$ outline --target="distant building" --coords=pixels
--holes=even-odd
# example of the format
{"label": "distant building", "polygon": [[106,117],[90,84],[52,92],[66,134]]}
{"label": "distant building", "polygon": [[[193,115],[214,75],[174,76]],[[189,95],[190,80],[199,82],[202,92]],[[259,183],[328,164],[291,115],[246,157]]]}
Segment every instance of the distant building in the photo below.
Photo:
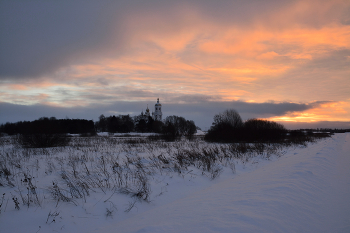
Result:
{"label": "distant building", "polygon": [[[162,121],[162,112],[161,110],[162,106],[159,102],[159,98],[158,97],[157,102],[155,105],[155,112],[152,112],[152,117],[153,119],[158,121]],[[146,112],[148,109],[147,107],[147,109]]]}
{"label": "distant building", "polygon": [[144,121],[148,121],[148,119],[150,116],[150,111],[148,107],[148,104],[145,112],[142,111],[140,115],[135,118],[135,119],[137,118],[136,122],[137,121],[141,119],[146,120]]}
{"label": "distant building", "polygon": [[[157,102],[155,105],[155,110],[156,111],[152,112],[152,118],[153,120],[162,121],[162,112],[161,110],[162,106],[159,102],[159,98],[158,97]],[[142,111],[140,116],[139,116],[140,118],[145,120],[148,121],[148,117],[150,117],[151,116],[150,111],[148,107],[148,104],[145,112]]]}

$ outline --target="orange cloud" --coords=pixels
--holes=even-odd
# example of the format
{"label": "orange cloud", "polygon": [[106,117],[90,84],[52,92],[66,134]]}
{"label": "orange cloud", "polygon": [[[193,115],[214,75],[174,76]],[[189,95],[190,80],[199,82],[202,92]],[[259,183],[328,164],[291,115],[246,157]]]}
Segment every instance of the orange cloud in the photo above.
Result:
{"label": "orange cloud", "polygon": [[256,57],[259,59],[268,59],[270,60],[275,58],[281,55],[279,55],[279,54],[273,51],[269,51],[271,52],[268,52],[261,54]]}
{"label": "orange cloud", "polygon": [[285,122],[307,122],[330,121],[341,121],[346,122],[350,121],[350,114],[349,116],[350,108],[350,101],[345,102],[344,100],[340,102],[331,102],[322,104],[316,108],[297,113],[293,112],[285,115],[286,116],[272,117],[268,119],[281,122],[287,121]]}
{"label": "orange cloud", "polygon": [[10,89],[17,90],[26,90],[29,88],[27,86],[19,84],[10,84],[9,87]]}

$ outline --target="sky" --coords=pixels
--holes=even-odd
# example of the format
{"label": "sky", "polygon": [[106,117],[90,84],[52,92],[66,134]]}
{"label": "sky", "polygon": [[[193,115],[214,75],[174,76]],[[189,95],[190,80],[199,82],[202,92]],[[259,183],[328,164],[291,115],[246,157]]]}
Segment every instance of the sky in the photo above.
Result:
{"label": "sky", "polygon": [[214,115],[227,109],[236,109],[244,120],[252,118],[262,118],[279,122],[290,128],[350,128],[350,0],[287,0],[198,0],[186,1],[154,0],[50,1],[20,1],[0,0],[0,123],[33,120],[42,117],[97,119],[102,113],[106,116],[123,114],[138,115],[148,107],[153,110],[158,97],[162,104],[163,117],[177,115],[193,121],[203,129],[210,128]]}

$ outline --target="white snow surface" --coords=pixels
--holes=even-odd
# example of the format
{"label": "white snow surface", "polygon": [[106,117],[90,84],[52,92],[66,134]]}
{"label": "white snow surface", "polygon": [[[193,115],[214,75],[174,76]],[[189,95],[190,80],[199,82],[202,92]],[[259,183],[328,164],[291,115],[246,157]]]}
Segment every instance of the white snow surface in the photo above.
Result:
{"label": "white snow surface", "polygon": [[93,232],[189,232],[297,232],[350,232],[350,134],[335,134],[333,138],[310,145],[305,149],[297,149],[273,162],[260,166],[250,172],[242,172],[230,178],[222,179],[216,183],[211,183],[204,189],[163,205],[157,205],[152,209],[136,215],[122,221],[94,230]]}
{"label": "white snow surface", "polygon": [[[350,232],[350,133],[338,134],[313,144],[309,144],[307,148],[288,148],[285,155],[281,157],[275,156],[268,159],[254,158],[246,163],[237,162],[235,175],[229,168],[225,168],[222,174],[218,178],[211,180],[205,176],[198,175],[198,171],[189,172],[183,176],[175,175],[168,177],[156,177],[153,182],[160,184],[152,189],[151,203],[137,202],[130,212],[123,211],[128,207],[129,197],[111,192],[90,194],[85,203],[82,199],[76,207],[73,203],[52,203],[43,201],[42,207],[33,207],[27,208],[21,205],[21,210],[15,210],[11,198],[6,209],[0,213],[0,233],[25,232],[127,232],[149,233],[164,232],[188,232],[192,233],[223,232]],[[37,182],[37,186],[51,183],[51,177],[47,176]],[[106,208],[115,209],[111,216],[105,216]],[[5,193],[9,193],[9,187],[0,187],[0,194]],[[48,216],[50,212],[59,214],[56,218]]]}
{"label": "white snow surface", "polygon": [[102,136],[120,136],[118,137],[127,136],[143,136],[143,137],[147,136],[160,135],[156,133],[145,133],[137,132],[121,133],[112,133],[104,132],[100,132],[98,133],[97,134],[97,135]]}
{"label": "white snow surface", "polygon": [[[100,133],[96,133],[100,136],[126,136],[124,135],[131,136],[147,136],[160,135],[157,133],[144,133],[138,132],[122,133],[114,133],[102,132],[98,132]],[[201,130],[197,130],[197,132],[193,135],[205,135],[205,132]],[[78,134],[74,136],[79,136]]]}

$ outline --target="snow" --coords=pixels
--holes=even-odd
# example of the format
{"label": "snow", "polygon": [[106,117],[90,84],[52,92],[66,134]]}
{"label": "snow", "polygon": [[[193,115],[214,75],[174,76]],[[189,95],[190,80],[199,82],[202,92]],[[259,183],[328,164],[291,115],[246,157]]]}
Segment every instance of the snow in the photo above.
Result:
{"label": "snow", "polygon": [[96,134],[99,136],[113,136],[122,137],[137,136],[142,137],[158,135],[160,134],[154,133],[145,133],[137,132],[121,133],[114,133],[104,132],[100,132]]}
{"label": "snow", "polygon": [[195,135],[201,135],[202,136],[206,134],[207,133],[201,130],[197,129],[197,133],[196,131]]}
{"label": "snow", "polygon": [[[127,136],[139,136],[143,137],[148,136],[156,136],[160,134],[156,133],[143,133],[139,132],[121,133],[112,133],[104,132],[100,132],[96,134],[99,136],[116,136],[121,137],[126,135]],[[206,135],[205,134],[205,132],[201,130],[196,130],[198,131],[194,134],[200,136]],[[78,135],[73,135],[76,136],[80,136]]]}
{"label": "snow", "polygon": [[114,232],[116,228],[121,232],[267,232],[350,232],[350,134],[336,134],[333,138],[311,145],[306,149],[298,149],[277,160],[247,172],[242,171],[238,174],[230,178],[220,180],[220,182],[213,184],[203,190],[193,193],[185,197],[152,209],[107,227],[102,227],[92,232]]}
{"label": "snow", "polygon": [[[35,178],[35,184],[43,191],[38,194],[43,201],[41,207],[37,206],[26,207],[22,205],[20,210],[15,210],[13,202],[9,199],[7,207],[0,214],[0,232],[136,232],[252,232],[350,232],[350,133],[338,134],[313,144],[309,144],[307,148],[288,148],[283,156],[273,156],[268,159],[261,157],[252,158],[247,162],[238,160],[235,164],[235,173],[225,166],[219,178],[212,180],[195,168],[181,175],[175,173],[163,174],[155,174],[152,180],[152,193],[150,202],[135,202],[135,207],[128,212],[124,212],[133,204],[129,196],[108,190],[106,194],[97,191],[86,198],[86,202],[82,199],[75,200],[77,206],[71,202],[54,202],[44,193],[53,180],[58,179],[54,173],[44,176],[38,167],[45,168],[44,160],[50,161],[44,155],[40,161],[29,161],[33,170],[30,171]],[[5,204],[10,192],[17,195],[13,188],[0,186],[0,194],[6,193]],[[106,216],[106,208],[112,212],[111,216]]]}

